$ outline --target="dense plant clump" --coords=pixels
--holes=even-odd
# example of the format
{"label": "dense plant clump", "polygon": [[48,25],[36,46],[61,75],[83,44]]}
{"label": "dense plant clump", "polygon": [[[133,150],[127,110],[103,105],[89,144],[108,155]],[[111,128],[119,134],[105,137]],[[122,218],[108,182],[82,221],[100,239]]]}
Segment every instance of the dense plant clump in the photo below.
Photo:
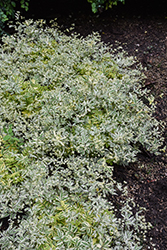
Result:
{"label": "dense plant clump", "polygon": [[91,2],[92,12],[97,13],[98,11],[102,11],[102,9],[106,9],[107,10],[108,8],[112,8],[113,5],[117,5],[118,1],[119,2],[125,3],[125,0],[87,0],[90,4]]}
{"label": "dense plant clump", "polygon": [[[115,50],[101,42],[98,34],[94,34],[84,38],[74,34],[68,36],[60,32],[56,26],[44,28],[43,21],[34,22],[30,20],[16,26],[16,34],[3,37],[3,44],[0,48],[0,148],[0,219],[8,218],[8,227],[0,233],[0,249],[88,249],[142,249],[141,240],[145,239],[145,233],[149,227],[142,214],[142,210],[136,207],[134,213],[132,207],[136,206],[132,200],[127,198],[127,189],[120,184],[115,182],[112,177],[114,163],[125,165],[136,160],[136,156],[141,145],[151,152],[156,154],[163,141],[159,129],[159,122],[152,117],[154,105],[146,90],[141,90],[141,86],[144,76],[141,72],[141,66],[137,64],[132,57],[127,57],[122,50]],[[107,197],[118,193],[122,192],[120,204],[109,202]],[[142,99],[149,101],[150,105],[145,105]]]}

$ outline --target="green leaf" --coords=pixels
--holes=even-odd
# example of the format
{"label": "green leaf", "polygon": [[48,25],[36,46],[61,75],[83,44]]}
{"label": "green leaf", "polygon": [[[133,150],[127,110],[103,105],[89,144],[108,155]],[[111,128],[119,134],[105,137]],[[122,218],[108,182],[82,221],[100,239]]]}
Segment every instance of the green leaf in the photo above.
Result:
{"label": "green leaf", "polygon": [[92,8],[92,12],[94,13],[97,13],[97,7],[95,3],[93,3],[91,4]]}
{"label": "green leaf", "polygon": [[11,135],[7,135],[2,138],[4,139],[2,140],[7,141],[11,139]]}
{"label": "green leaf", "polygon": [[12,136],[13,136],[12,125],[10,125],[8,131],[8,133]]}
{"label": "green leaf", "polygon": [[16,7],[16,3],[13,1],[11,1],[11,5],[14,7]]}

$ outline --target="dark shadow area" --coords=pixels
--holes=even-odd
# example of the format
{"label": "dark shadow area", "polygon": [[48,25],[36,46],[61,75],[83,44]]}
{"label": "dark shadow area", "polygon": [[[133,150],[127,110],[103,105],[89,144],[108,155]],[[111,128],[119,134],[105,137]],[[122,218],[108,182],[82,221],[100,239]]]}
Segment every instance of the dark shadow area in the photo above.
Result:
{"label": "dark shadow area", "polygon": [[[35,18],[53,18],[55,14],[60,14],[60,13],[64,15],[74,13],[80,12],[80,14],[86,13],[91,15],[95,15],[91,12],[91,5],[85,0],[63,0],[59,1],[53,0],[39,0],[41,1],[35,0],[31,0],[30,3],[29,7],[29,11],[27,12],[26,16],[31,16]],[[117,6],[113,6],[112,11],[110,10],[106,12],[105,10],[104,13],[102,8],[100,8],[100,12],[97,14],[101,14],[105,17],[107,15],[123,15],[131,17],[135,15],[139,15],[143,17],[145,16],[154,15],[166,15],[167,11],[167,1],[165,0],[156,1],[144,0],[126,0],[124,5],[123,3],[122,5],[119,1]]]}

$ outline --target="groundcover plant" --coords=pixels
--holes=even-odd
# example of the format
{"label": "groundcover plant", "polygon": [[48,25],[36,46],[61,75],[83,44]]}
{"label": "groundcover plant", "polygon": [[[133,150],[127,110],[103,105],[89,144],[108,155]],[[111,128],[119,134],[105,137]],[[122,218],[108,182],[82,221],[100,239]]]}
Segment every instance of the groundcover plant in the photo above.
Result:
{"label": "groundcover plant", "polygon": [[[8,228],[1,230],[0,243],[0,249],[83,249],[105,249],[132,249],[136,250],[143,248],[142,242],[150,225],[146,223],[142,211],[128,196],[126,187],[112,179],[113,163],[126,165],[134,161],[141,145],[152,153],[156,154],[163,141],[159,128],[160,124],[151,116],[154,109],[153,97],[149,96],[148,91],[141,88],[144,76],[141,72],[141,66],[135,62],[133,58],[128,56],[120,49],[116,50],[102,43],[98,34],[92,34],[85,38],[80,37],[74,33],[68,36],[58,30],[54,23],[54,27],[48,27],[41,21],[28,20],[15,26],[16,32],[13,36],[3,36],[0,51],[0,144],[1,149],[0,160],[0,219],[8,218]],[[122,193],[119,203],[108,201],[107,197],[116,195]]]}

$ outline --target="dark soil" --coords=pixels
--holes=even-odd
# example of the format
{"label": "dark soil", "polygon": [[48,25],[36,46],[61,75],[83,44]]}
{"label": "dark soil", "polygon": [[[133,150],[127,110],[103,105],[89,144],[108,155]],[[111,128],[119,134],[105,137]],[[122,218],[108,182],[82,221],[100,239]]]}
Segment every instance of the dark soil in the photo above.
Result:
{"label": "dark soil", "polygon": [[[125,5],[120,4],[112,10],[99,13],[95,16],[91,11],[90,5],[84,0],[62,0],[60,4],[55,4],[56,1],[48,0],[47,5],[45,0],[36,1],[34,0],[30,4],[30,11],[26,13],[26,17],[47,19],[48,22],[51,19],[56,18],[61,29],[64,30],[71,27],[71,24],[75,23],[75,31],[79,33],[83,36],[90,34],[94,31],[98,31],[105,43],[110,43],[117,47],[117,41],[120,42],[124,49],[128,54],[136,57],[139,62],[145,67],[147,67],[145,87],[147,87],[155,97],[157,105],[155,117],[165,123],[167,120],[167,38],[167,0],[162,0],[155,3],[150,0],[143,1],[133,0],[127,0]],[[161,156],[156,157],[143,150],[138,158],[138,162],[127,167],[119,166],[115,166],[114,178],[121,182],[126,181],[128,186],[130,196],[141,206],[146,208],[146,219],[154,226],[148,234],[148,246],[151,238],[156,247],[146,247],[146,249],[152,249],[163,250],[167,249],[167,150],[165,149]],[[167,128],[165,124],[165,130],[164,134],[165,140],[164,147],[167,142]]]}

